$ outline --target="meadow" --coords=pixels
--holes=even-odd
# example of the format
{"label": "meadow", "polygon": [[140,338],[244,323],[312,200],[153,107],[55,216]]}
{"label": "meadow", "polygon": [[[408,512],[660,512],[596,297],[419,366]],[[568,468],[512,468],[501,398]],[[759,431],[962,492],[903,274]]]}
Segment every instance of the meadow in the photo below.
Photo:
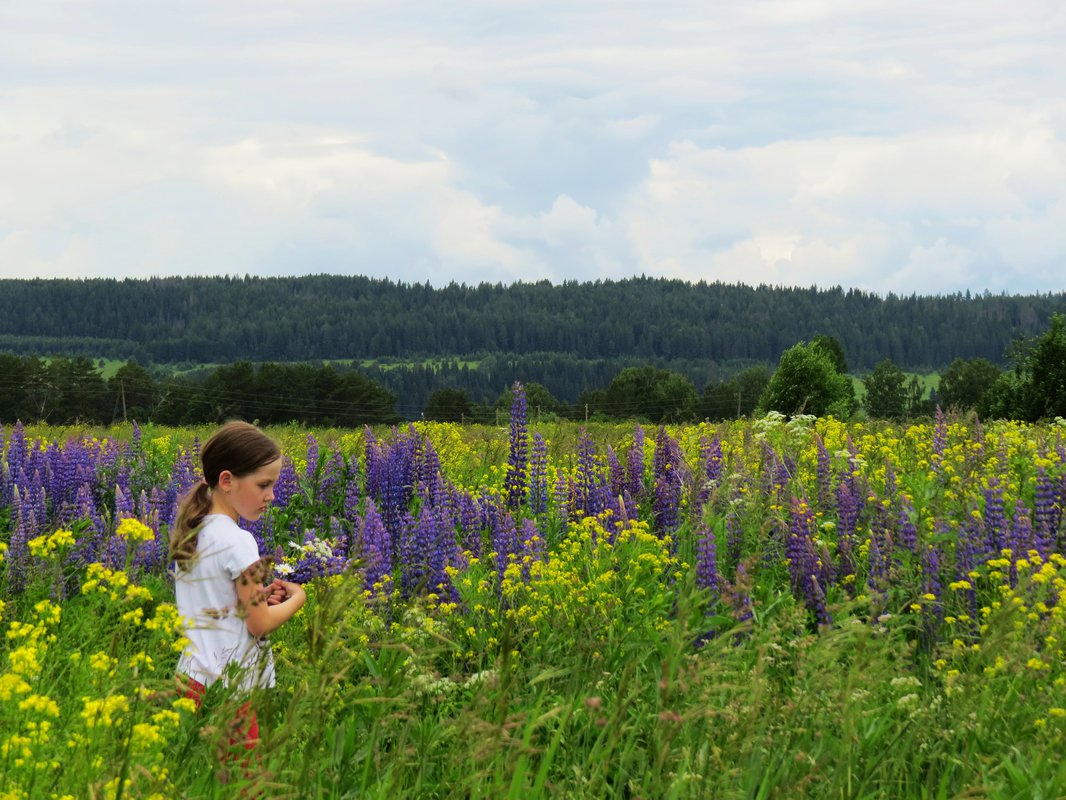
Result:
{"label": "meadow", "polygon": [[254,697],[264,736],[254,761],[226,758],[229,721],[242,700],[215,686],[198,712],[176,690],[172,674],[183,643],[168,571],[165,539],[179,496],[198,480],[196,450],[211,429],[3,427],[0,444],[0,798],[290,797],[843,798],[1061,797],[1066,793],[1066,768],[1059,757],[1066,732],[1066,530],[1066,422],[1034,425],[943,417],[901,425],[781,416],[716,425],[529,425],[520,386],[508,428],[422,423],[391,429],[338,430],[270,429],[287,453],[274,508],[250,528],[278,572],[306,584],[310,602],[272,637],[279,685]]}

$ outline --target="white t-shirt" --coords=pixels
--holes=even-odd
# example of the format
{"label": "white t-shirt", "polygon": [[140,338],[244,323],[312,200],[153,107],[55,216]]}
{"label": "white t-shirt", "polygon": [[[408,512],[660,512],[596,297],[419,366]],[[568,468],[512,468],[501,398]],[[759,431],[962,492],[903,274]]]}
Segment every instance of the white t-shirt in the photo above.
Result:
{"label": "white t-shirt", "polygon": [[234,583],[241,573],[261,558],[254,537],[225,515],[212,514],[206,516],[198,534],[196,555],[187,568],[177,567],[175,577],[176,606],[186,622],[185,636],[189,641],[178,663],[178,671],[207,686],[219,679],[229,663],[238,663],[243,669],[239,688],[272,687],[275,683],[274,664],[269,642],[252,636],[238,610],[238,594]]}

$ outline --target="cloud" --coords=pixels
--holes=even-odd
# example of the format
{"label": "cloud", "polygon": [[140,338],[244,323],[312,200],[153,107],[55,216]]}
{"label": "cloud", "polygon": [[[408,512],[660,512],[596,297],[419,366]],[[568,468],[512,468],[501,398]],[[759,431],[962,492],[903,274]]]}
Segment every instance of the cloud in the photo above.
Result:
{"label": "cloud", "polygon": [[0,276],[238,272],[291,275],[319,271],[357,272],[413,280],[589,279],[644,274],[730,281],[858,286],[881,292],[1062,289],[1050,275],[1066,251],[1064,131],[1066,127],[1066,6],[1051,0],[1016,0],[1007,16],[999,2],[976,0],[964,8],[905,0],[765,0],[713,6],[691,0],[663,4],[593,0],[583,3],[476,0],[465,4],[251,0],[146,6],[129,0],[49,0],[0,8],[0,175]]}
{"label": "cloud", "polygon": [[675,144],[664,158],[654,161],[649,179],[634,194],[622,220],[640,261],[649,272],[711,279],[806,285],[839,283],[878,291],[939,292],[971,287],[998,290],[1042,284],[1050,261],[1066,257],[1061,201],[1054,201],[1066,175],[1066,144],[1047,120],[1030,116],[976,130],[946,130],[892,137],[841,137],[804,141],[784,141],[757,148],[701,148],[688,141]]}

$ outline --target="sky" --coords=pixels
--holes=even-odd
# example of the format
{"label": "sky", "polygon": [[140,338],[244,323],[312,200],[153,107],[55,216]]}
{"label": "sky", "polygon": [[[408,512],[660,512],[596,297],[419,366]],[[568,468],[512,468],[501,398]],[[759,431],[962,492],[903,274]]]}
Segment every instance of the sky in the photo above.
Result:
{"label": "sky", "polygon": [[116,276],[356,274],[429,284],[620,279],[637,275],[732,283],[856,288],[883,294],[1066,291],[1066,4],[1059,0],[790,0],[607,2],[296,0],[0,0],[0,278]]}

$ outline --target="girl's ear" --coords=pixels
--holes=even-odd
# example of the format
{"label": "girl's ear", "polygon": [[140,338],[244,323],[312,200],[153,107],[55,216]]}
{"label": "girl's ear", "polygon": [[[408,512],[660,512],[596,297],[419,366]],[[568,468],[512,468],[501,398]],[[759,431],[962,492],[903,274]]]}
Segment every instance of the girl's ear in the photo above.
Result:
{"label": "girl's ear", "polygon": [[231,472],[227,470],[223,470],[219,475],[217,486],[224,492],[229,492],[232,486],[233,476]]}

